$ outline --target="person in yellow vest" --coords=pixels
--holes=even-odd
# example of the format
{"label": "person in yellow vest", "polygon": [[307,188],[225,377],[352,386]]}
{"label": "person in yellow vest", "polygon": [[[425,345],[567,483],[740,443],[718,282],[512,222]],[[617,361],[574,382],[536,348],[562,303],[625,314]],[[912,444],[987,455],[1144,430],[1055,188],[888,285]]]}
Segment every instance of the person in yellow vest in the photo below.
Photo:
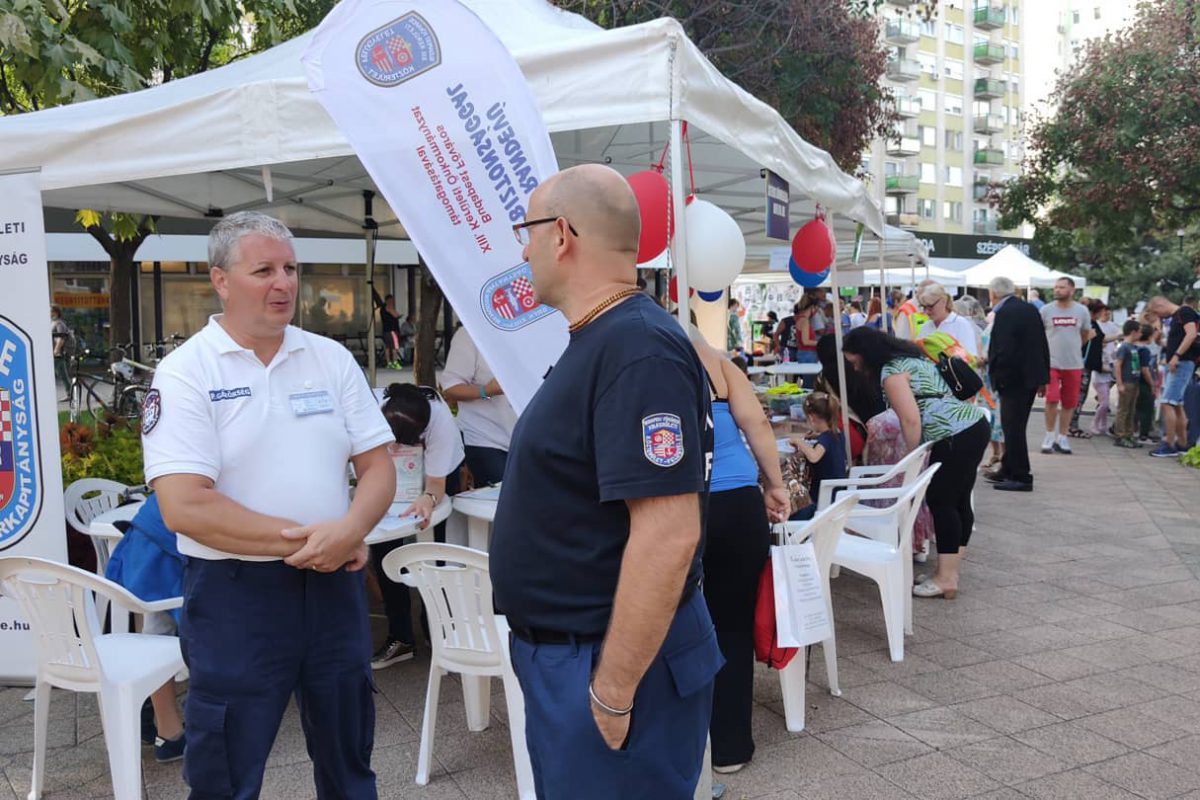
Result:
{"label": "person in yellow vest", "polygon": [[911,297],[895,308],[893,325],[895,336],[902,339],[913,341],[918,337],[920,329],[929,320],[928,316],[922,313],[916,299],[925,287],[937,282],[927,279],[918,283]]}

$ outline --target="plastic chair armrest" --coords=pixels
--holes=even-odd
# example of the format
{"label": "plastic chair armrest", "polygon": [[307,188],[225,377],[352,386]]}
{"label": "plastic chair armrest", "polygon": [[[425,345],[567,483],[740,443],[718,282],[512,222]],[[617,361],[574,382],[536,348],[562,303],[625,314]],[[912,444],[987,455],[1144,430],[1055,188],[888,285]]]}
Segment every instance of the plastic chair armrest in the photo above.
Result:
{"label": "plastic chair armrest", "polygon": [[865,465],[861,466],[852,467],[849,472],[850,478],[880,476],[886,474],[889,470],[893,469],[895,465]]}
{"label": "plastic chair armrest", "polygon": [[166,612],[183,606],[183,597],[173,597],[155,601],[141,603],[141,608],[130,609],[141,613],[147,613]]}

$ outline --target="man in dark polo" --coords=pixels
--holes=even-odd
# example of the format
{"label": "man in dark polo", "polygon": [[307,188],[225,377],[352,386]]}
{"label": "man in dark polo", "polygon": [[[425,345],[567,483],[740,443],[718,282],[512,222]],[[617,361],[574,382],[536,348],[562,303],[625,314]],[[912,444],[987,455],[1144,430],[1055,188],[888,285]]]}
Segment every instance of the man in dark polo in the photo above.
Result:
{"label": "man in dark polo", "polygon": [[496,604],[513,629],[512,660],[526,700],[526,735],[540,798],[651,798],[669,800],[691,798],[700,774],[710,717],[713,679],[723,662],[699,587],[704,510],[712,443],[708,388],[701,364],[680,326],[636,287],[635,266],[640,224],[636,198],[619,174],[604,166],[583,164],[546,180],[531,196],[525,223],[514,226],[530,264],[539,300],[560,310],[571,325],[571,342],[522,415],[514,433],[492,539],[490,564]]}

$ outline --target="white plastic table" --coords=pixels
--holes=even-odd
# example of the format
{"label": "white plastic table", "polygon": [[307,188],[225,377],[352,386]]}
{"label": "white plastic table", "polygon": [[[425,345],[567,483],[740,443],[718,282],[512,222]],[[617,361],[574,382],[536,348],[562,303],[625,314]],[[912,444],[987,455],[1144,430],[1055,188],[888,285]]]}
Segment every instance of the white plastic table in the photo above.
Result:
{"label": "white plastic table", "polygon": [[816,364],[789,362],[768,366],[765,371],[771,378],[773,383],[777,385],[780,376],[807,378],[816,377],[821,371],[821,364]]}
{"label": "white plastic table", "polygon": [[500,489],[498,485],[474,490],[456,495],[453,499],[453,509],[467,518],[467,541],[470,548],[487,552],[489,544],[491,524],[494,520],[499,498]]}
{"label": "white plastic table", "polygon": [[99,514],[90,521],[87,532],[90,536],[105,539],[114,544],[123,537],[123,530],[115,523],[129,523],[141,509],[145,502],[144,500],[121,506]]}
{"label": "white plastic table", "polygon": [[429,525],[423,530],[418,529],[419,519],[415,518],[402,520],[397,515],[411,504],[406,501],[392,504],[385,516],[367,536],[364,541],[369,545],[410,537],[415,535],[418,541],[433,541],[435,526],[443,522],[450,516],[452,509],[451,498],[445,497],[433,510]]}

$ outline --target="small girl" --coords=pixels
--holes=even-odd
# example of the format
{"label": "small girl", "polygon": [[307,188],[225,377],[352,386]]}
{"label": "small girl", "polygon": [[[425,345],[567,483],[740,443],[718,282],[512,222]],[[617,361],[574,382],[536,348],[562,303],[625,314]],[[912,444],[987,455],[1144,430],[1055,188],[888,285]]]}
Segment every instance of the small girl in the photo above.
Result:
{"label": "small girl", "polygon": [[812,477],[810,498],[813,502],[793,514],[790,520],[811,520],[817,510],[816,501],[819,496],[822,481],[828,479],[844,479],[847,475],[845,447],[843,436],[840,432],[840,404],[834,396],[821,392],[815,392],[805,397],[804,410],[811,429],[817,440],[812,443],[798,437],[789,438],[790,444],[797,449],[810,464]]}

